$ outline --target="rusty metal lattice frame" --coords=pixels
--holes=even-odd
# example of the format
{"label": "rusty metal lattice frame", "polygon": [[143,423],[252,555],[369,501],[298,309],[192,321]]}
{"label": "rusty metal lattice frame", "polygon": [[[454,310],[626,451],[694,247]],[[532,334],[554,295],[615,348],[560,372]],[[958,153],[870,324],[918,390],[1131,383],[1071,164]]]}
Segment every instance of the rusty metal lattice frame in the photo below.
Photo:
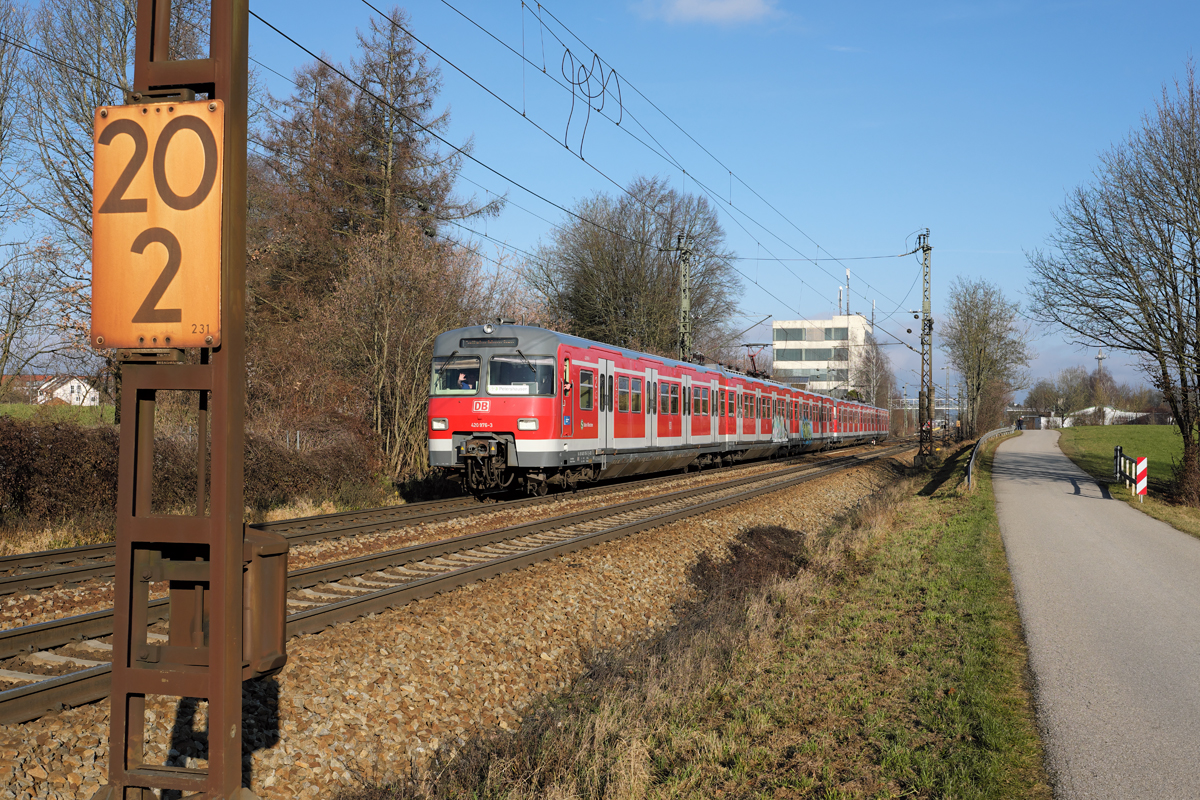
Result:
{"label": "rusty metal lattice frame", "polygon": [[[253,797],[242,785],[243,576],[244,564],[243,488],[245,232],[248,20],[248,0],[211,0],[210,57],[183,61],[170,61],[171,0],[138,0],[133,103],[167,97],[188,99],[194,91],[225,104],[221,223],[220,347],[200,349],[199,364],[185,364],[179,353],[120,354],[130,359],[123,368],[118,500],[109,779],[102,797],[144,800],[152,788],[201,793],[206,798]],[[194,516],[154,514],[152,508],[155,393],[166,390],[195,393],[198,417],[196,506]],[[205,698],[208,702],[208,770],[145,764],[145,708],[147,695]],[[170,581],[171,625],[168,645],[152,645],[145,639],[151,581]],[[211,423],[211,469],[207,451]]]}

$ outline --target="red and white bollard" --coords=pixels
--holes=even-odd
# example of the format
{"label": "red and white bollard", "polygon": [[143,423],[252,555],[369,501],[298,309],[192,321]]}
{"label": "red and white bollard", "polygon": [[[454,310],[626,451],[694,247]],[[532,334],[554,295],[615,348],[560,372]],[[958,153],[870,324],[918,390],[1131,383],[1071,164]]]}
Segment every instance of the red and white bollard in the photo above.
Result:
{"label": "red and white bollard", "polygon": [[1144,502],[1144,497],[1147,493],[1147,489],[1148,459],[1144,457],[1136,459],[1136,492],[1139,496],[1139,502]]}

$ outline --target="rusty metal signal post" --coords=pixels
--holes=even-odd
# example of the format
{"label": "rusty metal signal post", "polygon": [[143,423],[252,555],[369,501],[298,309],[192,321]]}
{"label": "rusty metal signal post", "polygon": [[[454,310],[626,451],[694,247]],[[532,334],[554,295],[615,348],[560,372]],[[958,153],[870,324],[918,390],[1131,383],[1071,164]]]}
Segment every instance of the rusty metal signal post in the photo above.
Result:
{"label": "rusty metal signal post", "polygon": [[[106,800],[147,800],[155,788],[198,797],[246,800],[254,796],[242,786],[242,680],[277,672],[283,665],[287,544],[279,536],[248,532],[243,523],[244,323],[248,0],[212,0],[209,58],[170,61],[171,0],[138,0],[134,89],[125,105],[96,109],[92,345],[116,350],[121,365],[121,412],[110,734],[109,781],[97,796]],[[186,392],[197,412],[195,509],[192,515],[165,514],[154,510],[154,438],[157,392]],[[207,770],[157,764],[147,747],[146,703],[148,695],[207,700]],[[170,600],[169,634],[165,639],[148,636],[148,600],[154,583],[167,583]]]}

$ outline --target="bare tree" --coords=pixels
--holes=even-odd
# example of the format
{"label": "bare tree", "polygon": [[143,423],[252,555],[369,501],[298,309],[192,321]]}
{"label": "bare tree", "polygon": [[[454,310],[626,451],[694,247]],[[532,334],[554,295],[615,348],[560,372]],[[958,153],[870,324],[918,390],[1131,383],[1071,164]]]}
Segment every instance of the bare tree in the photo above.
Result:
{"label": "bare tree", "polygon": [[16,186],[8,185],[16,163],[20,162],[18,101],[20,90],[19,75],[23,53],[18,45],[26,40],[26,19],[23,9],[6,0],[0,0],[0,396],[4,396],[16,377],[30,369],[44,368],[58,353],[62,345],[58,322],[50,309],[55,292],[48,270],[49,246],[35,243],[29,230],[31,208]]}
{"label": "bare tree", "polygon": [[954,370],[962,376],[964,388],[963,435],[972,437],[979,432],[980,411],[986,395],[999,391],[1010,393],[1025,382],[1025,371],[1032,354],[1029,347],[1030,331],[1022,321],[1017,303],[1006,300],[1000,288],[981,279],[970,280],[959,277],[950,287],[947,319],[942,328],[940,342]]}
{"label": "bare tree", "polygon": [[1032,411],[1038,416],[1049,415],[1055,407],[1058,394],[1054,381],[1047,379],[1039,379],[1029,391],[1024,402],[1025,407]]}
{"label": "bare tree", "polygon": [[861,345],[852,348],[852,367],[850,371],[850,383],[866,403],[873,405],[886,405],[895,390],[895,379],[890,360],[883,351],[873,333],[867,332]]}
{"label": "bare tree", "polygon": [[563,225],[525,266],[525,279],[553,315],[565,321],[568,332],[612,344],[673,356],[677,355],[680,288],[677,243],[677,235],[690,236],[692,251],[690,292],[694,339],[697,343],[727,338],[726,330],[740,290],[724,241],[725,235],[716,213],[705,198],[679,193],[663,179],[639,177],[617,199],[601,193],[578,203],[574,209],[578,217]]}
{"label": "bare tree", "polygon": [[338,367],[354,378],[374,431],[379,440],[387,474],[392,478],[424,472],[428,463],[426,411],[430,377],[430,356],[436,335],[484,317],[498,293],[497,279],[482,272],[480,259],[464,249],[428,241],[417,225],[403,224],[390,233],[367,234],[357,238],[351,248],[351,267],[339,282],[327,308],[330,328],[337,327],[344,333],[334,345]]}
{"label": "bare tree", "polygon": [[1033,284],[1034,312],[1041,319],[1064,327],[1076,343],[1088,346],[1100,345],[1134,354],[1154,387],[1163,393],[1182,436],[1183,451],[1176,475],[1177,489],[1186,503],[1200,504],[1200,401],[1200,215],[1200,92],[1193,63],[1188,63],[1183,80],[1164,87],[1154,112],[1144,115],[1140,128],[1102,156],[1092,184],[1075,188],[1055,217],[1058,229],[1049,239],[1050,250],[1033,252],[1028,259],[1037,277]]}

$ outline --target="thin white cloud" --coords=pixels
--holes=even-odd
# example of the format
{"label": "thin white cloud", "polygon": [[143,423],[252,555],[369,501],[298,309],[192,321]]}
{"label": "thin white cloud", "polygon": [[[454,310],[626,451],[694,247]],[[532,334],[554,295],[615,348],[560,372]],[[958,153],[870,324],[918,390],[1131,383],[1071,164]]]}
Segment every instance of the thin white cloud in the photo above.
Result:
{"label": "thin white cloud", "polygon": [[778,0],[643,0],[638,6],[638,10],[646,17],[663,19],[669,22],[750,23],[782,16],[782,12],[777,8]]}
{"label": "thin white cloud", "polygon": [[857,53],[861,53],[866,52],[863,48],[851,46],[829,45],[827,49],[834,52]]}

